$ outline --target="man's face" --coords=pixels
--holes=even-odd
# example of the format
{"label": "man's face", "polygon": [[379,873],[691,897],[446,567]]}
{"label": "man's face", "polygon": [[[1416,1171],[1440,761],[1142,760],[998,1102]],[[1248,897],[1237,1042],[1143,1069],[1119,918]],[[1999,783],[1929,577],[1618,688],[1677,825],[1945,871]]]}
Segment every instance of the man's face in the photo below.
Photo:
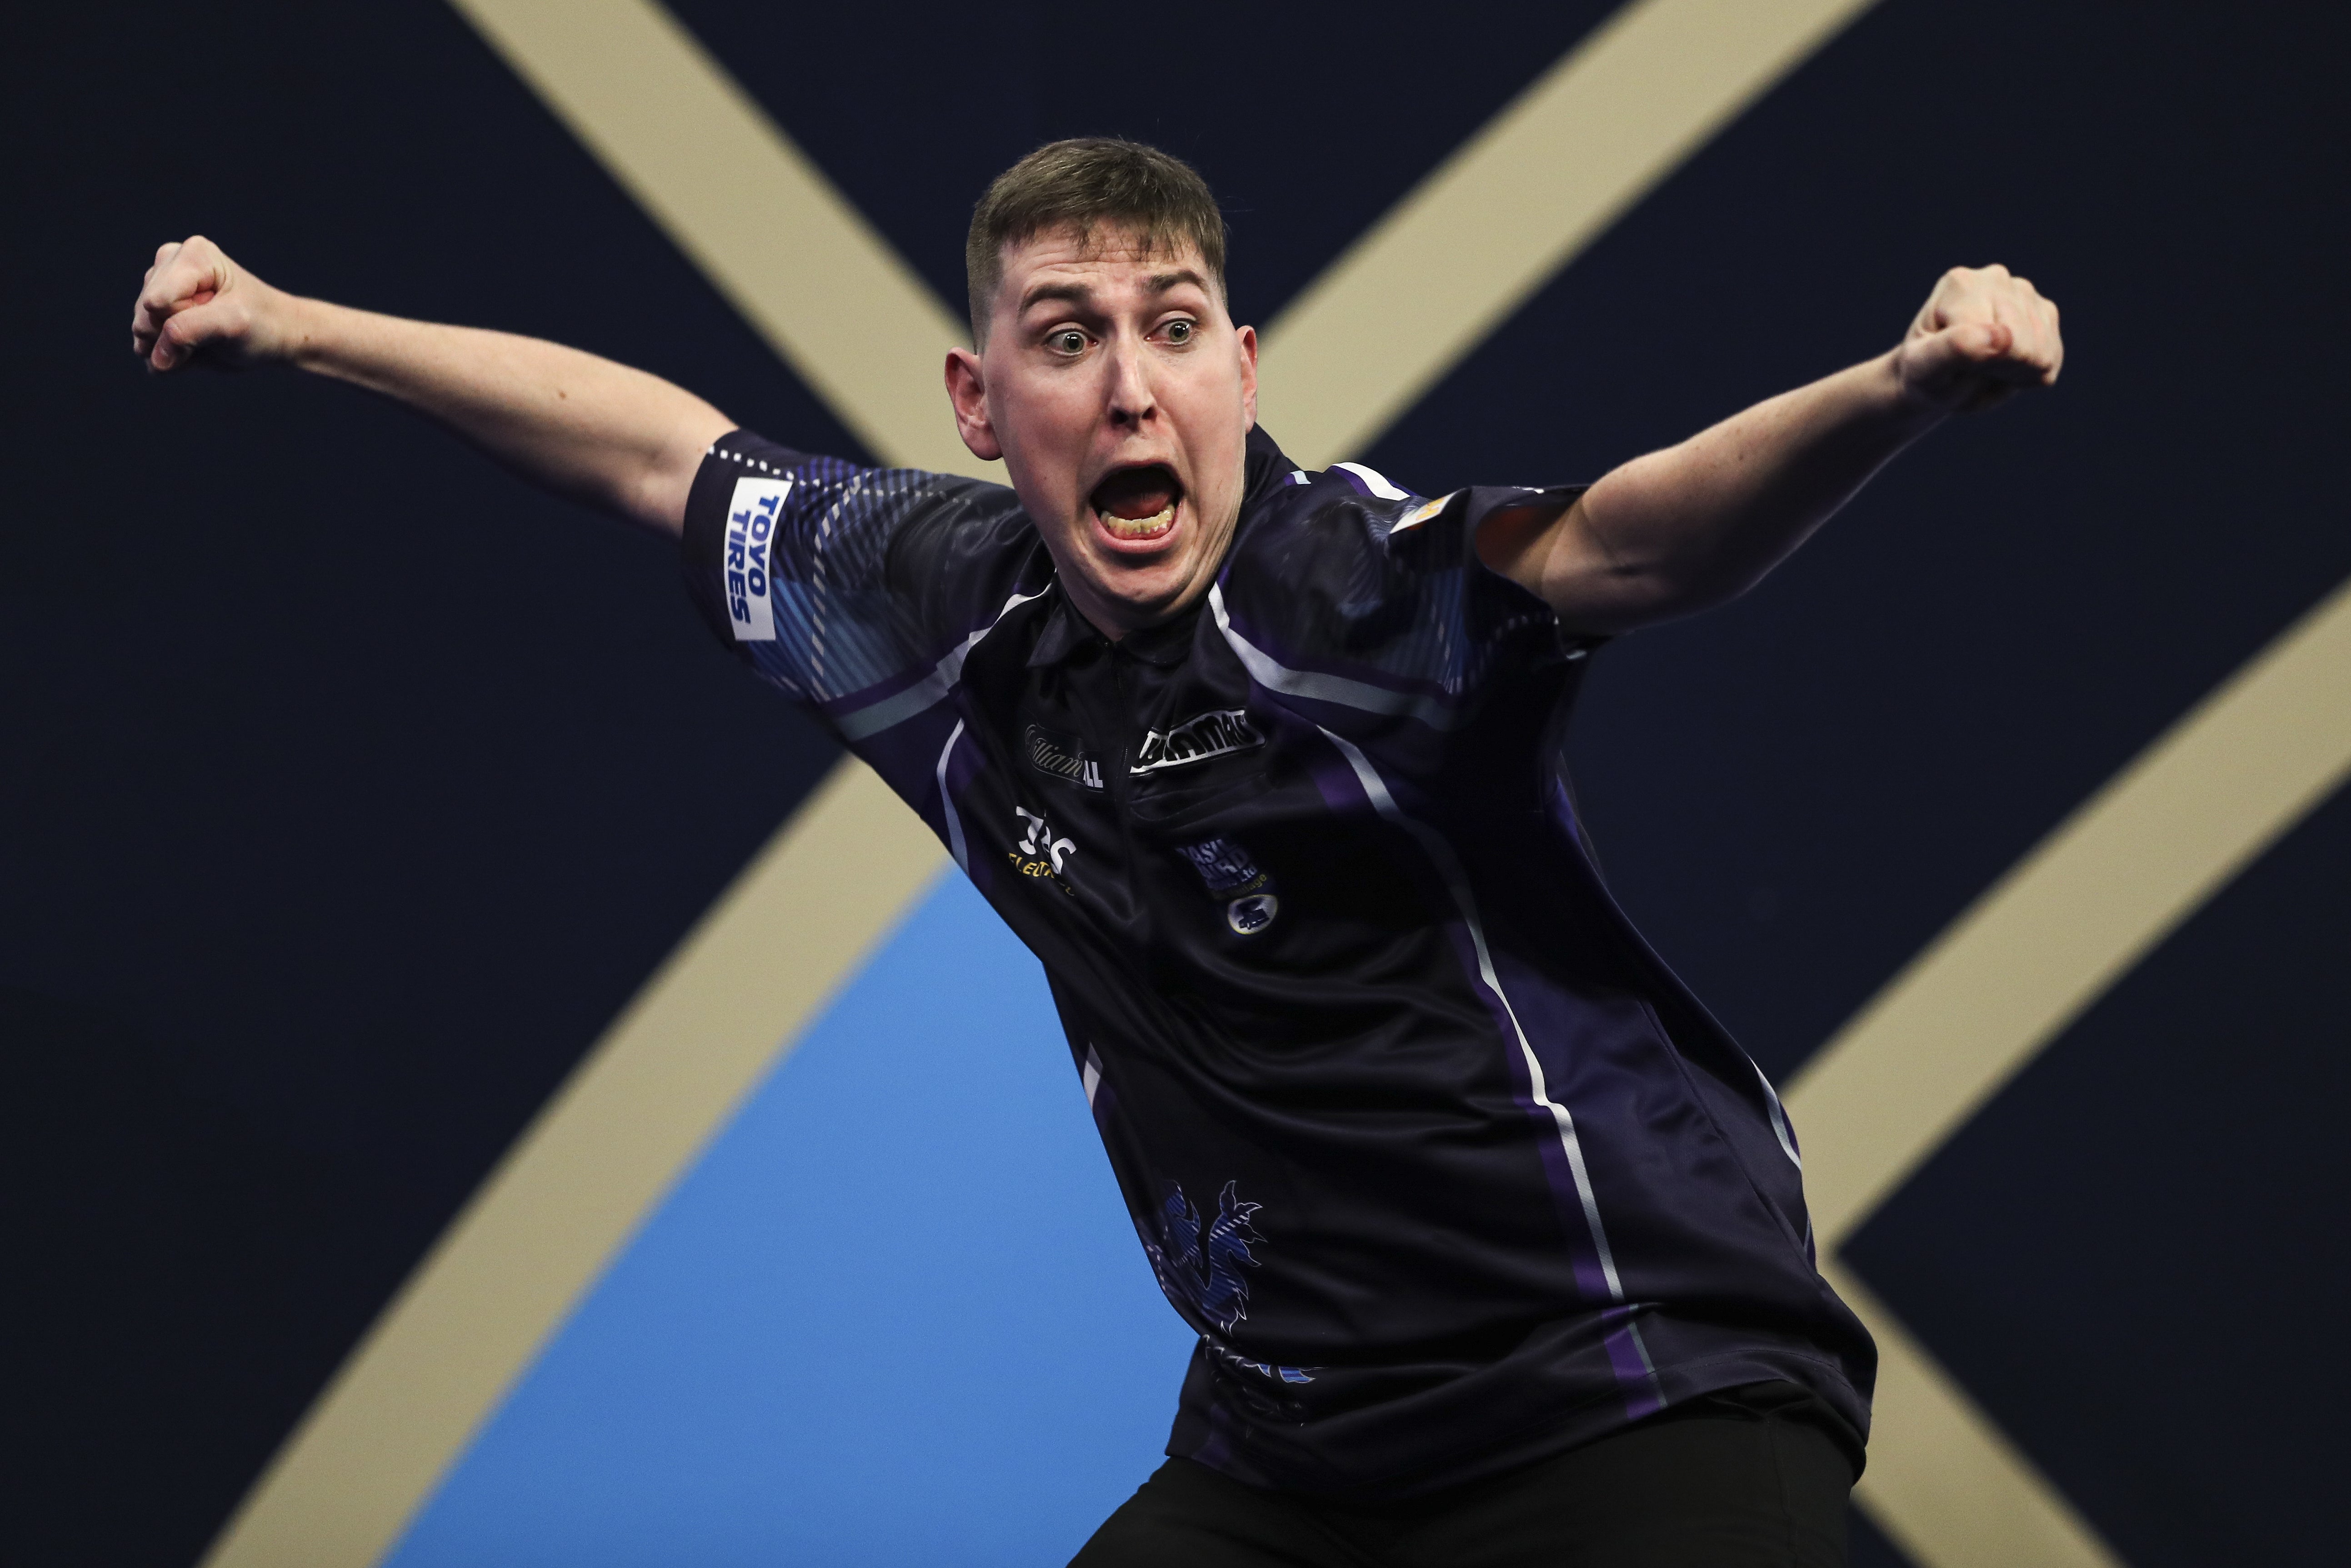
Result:
{"label": "man's face", "polygon": [[1065,228],[1007,247],[985,350],[951,352],[946,377],[964,441],[979,457],[1003,457],[1021,503],[1040,528],[1077,610],[1112,638],[1169,618],[1206,591],[1234,533],[1243,489],[1245,438],[1255,419],[1257,340],[1252,328],[1235,328],[1218,291],[1195,251],[1144,253],[1124,230],[1097,230],[1090,245]]}

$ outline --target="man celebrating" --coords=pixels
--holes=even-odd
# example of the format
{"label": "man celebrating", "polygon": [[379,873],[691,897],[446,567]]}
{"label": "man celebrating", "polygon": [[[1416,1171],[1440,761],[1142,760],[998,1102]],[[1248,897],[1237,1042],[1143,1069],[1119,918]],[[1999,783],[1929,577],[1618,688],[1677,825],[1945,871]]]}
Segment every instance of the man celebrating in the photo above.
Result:
{"label": "man celebrating", "polygon": [[1257,337],[1228,314],[1221,214],[1189,167],[1138,144],[1090,139],[1045,146],[999,178],[976,209],[967,251],[974,349],[947,355],[946,386],[965,443],[1008,467],[1011,489],[950,476],[871,469],[775,445],[667,382],[550,343],[364,314],[271,289],[200,237],[159,251],[134,315],[134,348],[158,371],[203,356],[296,364],[399,397],[547,486],[683,537],[689,583],[721,643],[821,717],[927,821],[991,904],[1043,961],[1092,1112],[1159,1283],[1199,1337],[1163,1467],[1081,1552],[1080,1564],[1817,1564],[1842,1562],[1844,1497],[1860,1466],[1875,1352],[1814,1269],[1795,1136],[1762,1074],[1636,936],[1588,861],[1560,760],[1559,735],[1587,654],[1611,635],[1727,601],[1758,581],[1894,454],[1949,415],[2055,380],[2062,354],[2054,308],[2001,267],[1948,273],[1896,348],[1614,470],[1588,488],[1478,488],[1423,498],[1356,465],[1301,472],[1255,424]]}

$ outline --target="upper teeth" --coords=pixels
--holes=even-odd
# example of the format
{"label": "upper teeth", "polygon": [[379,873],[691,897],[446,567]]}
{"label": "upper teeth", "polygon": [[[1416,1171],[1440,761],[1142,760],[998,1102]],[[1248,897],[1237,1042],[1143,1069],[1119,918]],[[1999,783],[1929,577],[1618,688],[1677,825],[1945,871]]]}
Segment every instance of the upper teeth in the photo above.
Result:
{"label": "upper teeth", "polygon": [[1098,513],[1105,527],[1114,535],[1132,538],[1144,537],[1157,531],[1172,519],[1176,505],[1172,501],[1157,513],[1144,517],[1125,518],[1105,511]]}

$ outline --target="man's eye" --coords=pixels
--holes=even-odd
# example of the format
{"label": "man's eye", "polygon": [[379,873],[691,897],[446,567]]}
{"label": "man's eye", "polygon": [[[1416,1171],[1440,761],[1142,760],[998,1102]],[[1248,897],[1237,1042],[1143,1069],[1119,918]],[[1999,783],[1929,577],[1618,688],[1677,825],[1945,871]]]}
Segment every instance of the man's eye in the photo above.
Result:
{"label": "man's eye", "polygon": [[1194,330],[1194,324],[1186,320],[1176,320],[1167,324],[1164,330],[1169,341],[1178,344],[1190,342]]}
{"label": "man's eye", "polygon": [[1086,340],[1083,333],[1075,329],[1067,329],[1052,334],[1048,340],[1050,347],[1058,353],[1073,356],[1082,353],[1086,346]]}

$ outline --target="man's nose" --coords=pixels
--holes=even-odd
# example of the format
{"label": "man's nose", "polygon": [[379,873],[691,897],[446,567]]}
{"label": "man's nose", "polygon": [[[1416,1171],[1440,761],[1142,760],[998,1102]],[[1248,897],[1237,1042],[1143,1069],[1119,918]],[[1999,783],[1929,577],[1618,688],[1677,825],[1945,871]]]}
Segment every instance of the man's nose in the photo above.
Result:
{"label": "man's nose", "polygon": [[1152,386],[1147,355],[1140,343],[1118,342],[1112,344],[1107,357],[1110,383],[1108,393],[1110,413],[1114,422],[1123,424],[1140,424],[1155,412],[1155,394]]}

